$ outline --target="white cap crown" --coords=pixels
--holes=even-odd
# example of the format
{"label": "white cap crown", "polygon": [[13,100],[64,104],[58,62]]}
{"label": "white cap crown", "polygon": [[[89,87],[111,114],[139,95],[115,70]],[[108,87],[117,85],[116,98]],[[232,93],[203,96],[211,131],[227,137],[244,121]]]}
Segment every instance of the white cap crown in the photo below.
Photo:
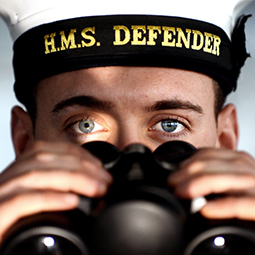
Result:
{"label": "white cap crown", "polygon": [[47,23],[77,17],[87,16],[110,15],[128,14],[151,15],[176,16],[199,20],[211,23],[222,28],[226,33],[230,37],[234,22],[234,8],[239,3],[249,4],[252,0],[216,0],[212,1],[200,0],[181,0],[177,1],[169,0],[146,1],[142,0],[130,0],[123,4],[116,0],[99,0],[95,1],[75,0],[70,1],[64,0],[0,0],[0,15],[3,16],[9,26],[13,40],[15,40],[26,31],[36,26]]}

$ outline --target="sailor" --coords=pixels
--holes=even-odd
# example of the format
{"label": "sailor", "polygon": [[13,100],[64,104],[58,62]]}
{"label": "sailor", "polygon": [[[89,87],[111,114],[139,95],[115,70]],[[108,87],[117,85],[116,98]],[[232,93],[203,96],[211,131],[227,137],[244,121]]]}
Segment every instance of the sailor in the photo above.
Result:
{"label": "sailor", "polygon": [[233,104],[224,104],[227,95],[236,89],[238,76],[248,54],[245,49],[244,24],[248,17],[243,15],[240,19],[233,16],[235,6],[251,1],[215,1],[211,7],[204,1],[169,1],[161,0],[149,3],[142,1],[129,1],[123,5],[114,0],[103,1],[13,0],[0,0],[0,12],[8,24],[14,43],[14,52],[13,63],[15,75],[15,93],[18,100],[25,106],[25,110],[18,106],[12,108],[12,136],[16,158],[0,175],[0,237],[21,217],[41,212],[67,210],[77,207],[80,195],[98,197],[105,195],[114,180],[110,174],[103,169],[101,162],[87,151],[81,148],[81,144],[96,140],[106,141],[116,146],[121,150],[132,143],[142,143],[153,151],[162,143],[173,140],[181,140],[191,143],[200,150],[182,164],[178,171],[169,176],[168,182],[178,197],[191,199],[212,194],[226,194],[217,199],[208,201],[199,211],[205,218],[224,219],[235,218],[255,221],[255,160],[247,153],[237,151],[238,131],[236,108]]}

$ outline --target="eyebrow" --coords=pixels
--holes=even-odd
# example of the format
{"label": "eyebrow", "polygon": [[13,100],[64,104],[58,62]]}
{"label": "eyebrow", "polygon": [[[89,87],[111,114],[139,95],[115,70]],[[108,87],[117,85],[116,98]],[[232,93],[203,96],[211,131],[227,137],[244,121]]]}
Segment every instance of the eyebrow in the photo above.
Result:
{"label": "eyebrow", "polygon": [[109,110],[113,108],[114,106],[114,104],[112,102],[101,100],[91,96],[76,96],[63,100],[56,104],[51,112],[52,113],[58,113],[63,110],[67,109],[69,107],[76,106],[78,106],[76,105],[85,107],[94,108],[102,110]]}
{"label": "eyebrow", "polygon": [[152,112],[161,110],[178,109],[191,110],[196,112],[200,114],[204,114],[202,107],[189,101],[177,100],[163,100],[157,102],[150,107],[148,107],[146,108],[147,112]]}
{"label": "eyebrow", "polygon": [[[92,96],[75,96],[61,101],[55,105],[51,113],[59,113],[59,112],[68,108],[76,105],[86,107],[93,108],[101,110],[109,110],[111,109],[116,105],[109,101],[101,100]],[[175,99],[173,100],[164,100],[158,101],[154,104],[152,106],[148,107],[145,108],[147,112],[152,112],[161,110],[178,109],[191,110],[196,112],[200,114],[204,114],[202,107],[189,101]]]}

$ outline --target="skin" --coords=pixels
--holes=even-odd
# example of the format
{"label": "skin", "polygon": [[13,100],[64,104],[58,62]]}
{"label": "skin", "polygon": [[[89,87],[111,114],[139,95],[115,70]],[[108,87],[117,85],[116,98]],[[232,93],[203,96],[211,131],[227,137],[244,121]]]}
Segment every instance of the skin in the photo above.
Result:
{"label": "skin", "polygon": [[[18,106],[12,109],[12,136],[17,159],[1,174],[0,193],[0,236],[2,237],[6,230],[21,217],[43,211],[65,210],[75,208],[78,204],[80,195],[94,197],[104,195],[112,182],[112,178],[102,167],[100,161],[79,146],[86,142],[96,140],[107,141],[122,149],[133,143],[141,143],[153,150],[166,141],[181,140],[188,142],[201,149],[193,156],[185,161],[177,172],[171,175],[168,181],[179,197],[192,198],[213,193],[228,194],[225,198],[209,201],[201,210],[202,215],[209,218],[236,218],[255,220],[255,198],[254,158],[245,153],[236,151],[238,136],[236,110],[233,105],[226,106],[220,113],[216,121],[214,113],[214,103],[213,80],[206,75],[177,69],[138,67],[106,67],[82,70],[56,75],[43,80],[38,84],[37,95],[37,118],[34,127],[28,114]],[[81,132],[77,123],[88,119],[96,123],[94,130],[86,134]],[[161,122],[169,119],[176,124],[176,128],[169,133],[162,129]],[[88,97],[93,98],[93,104],[88,104]],[[77,97],[83,99],[77,101]]]}

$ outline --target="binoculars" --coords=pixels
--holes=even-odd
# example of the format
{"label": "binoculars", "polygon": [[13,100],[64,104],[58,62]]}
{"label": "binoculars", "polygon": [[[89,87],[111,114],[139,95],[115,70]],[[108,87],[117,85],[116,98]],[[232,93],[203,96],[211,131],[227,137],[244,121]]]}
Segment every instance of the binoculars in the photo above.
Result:
{"label": "binoculars", "polygon": [[115,255],[226,255],[254,254],[255,246],[255,230],[254,223],[235,220],[209,220],[204,218],[198,213],[190,213],[191,201],[177,198],[167,184],[167,178],[172,172],[178,170],[179,163],[196,152],[196,148],[187,143],[179,141],[173,141],[162,144],[153,152],[141,144],[134,144],[121,151],[112,145],[105,142],[97,142],[84,143],[83,147],[99,158],[103,163],[105,169],[113,175],[114,181],[106,196],[99,198],[81,197],[79,207],[73,211],[42,213],[23,218],[9,230],[2,242],[0,249],[0,255],[15,255],[19,254],[34,255]]}

